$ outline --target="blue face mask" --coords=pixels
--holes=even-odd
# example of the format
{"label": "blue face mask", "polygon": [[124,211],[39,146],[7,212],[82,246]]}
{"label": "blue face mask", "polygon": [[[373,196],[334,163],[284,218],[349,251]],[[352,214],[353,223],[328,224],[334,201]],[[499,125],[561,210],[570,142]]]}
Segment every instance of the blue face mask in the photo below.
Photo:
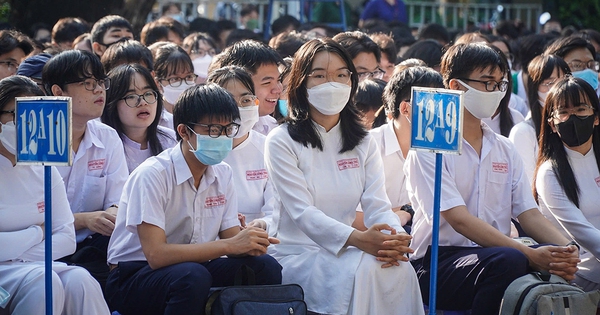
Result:
{"label": "blue face mask", "polygon": [[277,104],[279,112],[281,113],[283,117],[288,117],[288,111],[287,104],[287,100],[278,100],[278,104]]}
{"label": "blue face mask", "polygon": [[[225,136],[220,136],[217,138],[213,138],[207,135],[200,135],[196,133],[190,128],[188,127],[196,136],[196,149],[194,150],[190,149],[190,152],[193,152],[195,156],[202,164],[209,165],[214,165],[220,163],[228,154],[232,149],[233,140]],[[188,145],[193,148],[189,142],[188,140]]]}
{"label": "blue face mask", "polygon": [[598,73],[591,69],[580,70],[582,71],[571,72],[574,77],[580,78],[584,80],[591,85],[595,91],[598,87],[599,83],[598,78]]}

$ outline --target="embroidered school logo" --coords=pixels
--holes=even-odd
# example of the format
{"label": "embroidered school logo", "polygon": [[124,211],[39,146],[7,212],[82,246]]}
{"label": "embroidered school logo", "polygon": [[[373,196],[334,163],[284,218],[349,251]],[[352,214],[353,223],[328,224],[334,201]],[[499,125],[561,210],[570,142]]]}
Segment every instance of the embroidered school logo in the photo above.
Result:
{"label": "embroidered school logo", "polygon": [[359,162],[357,158],[350,158],[352,159],[348,159],[338,160],[337,162],[338,168],[340,171],[353,168],[359,168]]}
{"label": "embroidered school logo", "polygon": [[105,162],[106,159],[99,159],[95,160],[92,160],[88,162],[88,170],[91,171],[96,170],[100,170],[104,168]]}
{"label": "embroidered school logo", "polygon": [[498,173],[508,173],[508,163],[492,162],[492,171]]}
{"label": "embroidered school logo", "polygon": [[225,205],[227,201],[225,195],[219,195],[217,196],[210,196],[205,199],[205,208],[209,208],[218,206]]}
{"label": "embroidered school logo", "polygon": [[261,169],[259,170],[250,170],[246,171],[246,180],[249,181],[259,180],[268,178],[268,174],[266,169]]}
{"label": "embroidered school logo", "polygon": [[39,213],[44,213],[45,211],[45,202],[43,201],[37,203],[37,209]]}
{"label": "embroidered school logo", "polygon": [[600,177],[596,177],[598,178],[595,178],[595,181],[598,187],[600,187]]}

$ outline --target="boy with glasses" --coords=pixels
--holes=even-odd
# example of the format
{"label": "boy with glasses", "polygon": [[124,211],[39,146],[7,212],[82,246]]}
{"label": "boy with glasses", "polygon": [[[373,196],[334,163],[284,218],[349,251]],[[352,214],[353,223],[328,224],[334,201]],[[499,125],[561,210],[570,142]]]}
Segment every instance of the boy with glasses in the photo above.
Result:
{"label": "boy with glasses", "polygon": [[561,38],[557,40],[546,49],[545,54],[553,54],[559,56],[566,62],[570,69],[573,76],[584,79],[598,94],[599,90],[598,70],[600,72],[600,63],[595,60],[596,51],[593,45],[589,41],[579,36],[573,35],[567,37]]}
{"label": "boy with glasses", "polygon": [[[568,280],[573,279],[578,263],[578,248],[572,244],[539,212],[524,172],[521,158],[508,139],[496,134],[481,120],[494,114],[507,89],[505,78],[508,73],[508,66],[499,55],[498,51],[485,44],[460,44],[450,47],[442,58],[441,67],[445,87],[450,89],[465,91],[464,96],[462,155],[445,155],[442,168],[439,263],[438,267],[437,308],[445,310],[472,310],[472,314],[497,314],[504,291],[513,280],[533,270],[547,270]],[[415,251],[411,261],[417,272],[424,302],[429,300],[430,250],[432,233],[433,197],[435,155],[427,152],[409,151],[404,168],[407,175],[409,196],[416,213],[413,218],[413,242],[411,246]],[[531,248],[510,238],[511,218],[518,220],[525,232],[541,244],[556,244],[561,246],[547,245]]]}
{"label": "boy with glasses", "polygon": [[0,79],[2,79],[12,75],[15,75],[20,64],[33,50],[33,43],[31,39],[24,34],[14,30],[2,30],[0,33]]}
{"label": "boy with glasses", "polygon": [[76,239],[78,244],[76,253],[71,257],[64,258],[66,261],[80,264],[88,269],[102,284],[108,270],[106,263],[106,252],[109,238],[113,231],[118,207],[117,205],[125,182],[128,176],[128,171],[121,139],[115,130],[99,121],[105,105],[106,90],[110,88],[110,84],[97,57],[86,51],[72,50],[60,53],[49,60],[43,70],[42,79],[46,94],[52,96],[68,96],[72,98],[72,136],[71,140],[73,159],[72,166],[57,167],[62,177],[67,191],[67,195],[75,220]]}
{"label": "boy with glasses", "polygon": [[332,38],[333,40],[343,46],[350,55],[357,72],[359,78],[359,82],[368,79],[383,79],[385,72],[380,68],[381,56],[381,51],[378,45],[365,33],[358,31],[340,33]]}

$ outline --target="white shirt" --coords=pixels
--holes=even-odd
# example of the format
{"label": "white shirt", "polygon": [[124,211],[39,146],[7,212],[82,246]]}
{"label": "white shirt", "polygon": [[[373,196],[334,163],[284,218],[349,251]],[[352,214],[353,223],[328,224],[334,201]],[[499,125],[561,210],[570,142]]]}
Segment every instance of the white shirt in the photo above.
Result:
{"label": "white shirt", "polygon": [[531,118],[529,118],[524,121],[516,125],[512,128],[508,139],[513,143],[523,162],[524,171],[529,181],[532,182],[537,161],[538,150],[539,144]]}
{"label": "white shirt", "polygon": [[232,150],[224,160],[232,168],[234,184],[238,201],[238,212],[246,215],[246,224],[255,219],[261,218],[269,223],[276,201],[275,192],[267,172],[264,159],[264,154],[265,136],[253,130],[251,130],[247,139]]}
{"label": "white shirt", "polygon": [[174,147],[166,150],[157,156],[148,159],[135,169],[126,182],[121,199],[115,227],[108,246],[108,263],[115,264],[124,261],[146,261],[137,232],[137,226],[143,222],[154,225],[164,230],[169,244],[193,244],[214,241],[220,232],[239,225],[237,214],[237,204],[230,167],[224,163],[208,166],[201,179],[198,189],[194,187],[194,179],[181,151],[181,143]]}
{"label": "white shirt", "polygon": [[313,311],[330,314],[343,314],[347,312],[354,285],[354,277],[362,255],[361,251],[348,249],[344,246],[354,229],[350,226],[355,218],[357,205],[361,203],[367,228],[376,223],[387,223],[399,232],[403,231],[398,218],[391,210],[391,205],[385,193],[383,167],[376,143],[369,134],[351,151],[340,153],[341,129],[339,123],[326,133],[324,127],[314,124],[322,140],[323,151],[304,146],[290,137],[287,123],[271,131],[266,141],[265,158],[267,169],[281,200],[281,210],[274,209],[273,225],[277,227],[275,235],[282,243],[270,246],[270,251],[283,267],[283,283],[299,283],[305,291],[307,301]]}
{"label": "white shirt", "polygon": [[[527,210],[537,207],[532,195],[529,184],[523,172],[522,160],[508,139],[495,133],[486,125],[481,123],[483,134],[481,156],[463,138],[461,155],[453,155],[447,154],[443,156],[440,211],[446,211],[458,206],[465,205],[470,214],[486,222],[504,234],[509,236],[511,227],[511,218],[515,218]],[[407,185],[411,202],[415,212],[413,219],[412,232],[413,238],[411,246],[415,251],[411,259],[418,259],[424,256],[431,239],[433,220],[434,183],[435,173],[435,153],[421,151],[409,151],[405,165],[405,171],[408,180]],[[453,229],[449,223],[440,215],[439,246],[469,246],[474,247],[478,245]]]}
{"label": "white shirt", "polygon": [[167,128],[168,129],[175,130],[173,119],[173,114],[169,112],[163,107],[163,109],[161,113],[161,116],[159,121],[159,125]]}
{"label": "white shirt", "polygon": [[[125,182],[128,176],[128,171],[122,143],[116,131],[110,127],[98,121],[90,120],[87,124],[87,128],[77,152],[74,156],[72,166],[61,166],[57,167],[65,184],[68,199],[73,213],[89,212],[103,210],[118,202]],[[76,230],[78,243],[94,233],[88,229]]]}
{"label": "white shirt", "polygon": [[266,116],[260,116],[258,122],[254,125],[252,129],[266,136],[273,129],[278,126],[277,120],[273,117],[269,115],[264,115]]}
{"label": "white shirt", "polygon": [[512,93],[509,102],[509,108],[513,109],[517,111],[524,117],[528,115],[530,111],[530,109],[527,102],[520,96]]}
{"label": "white shirt", "polygon": [[[0,156],[0,222],[0,263],[10,261],[45,261],[45,245],[43,233],[41,226],[45,222],[44,167],[40,166],[18,165],[13,167],[11,162],[3,156]],[[75,249],[75,234],[73,220],[62,179],[56,168],[52,166],[51,170],[52,182],[52,255],[53,259],[58,259],[73,253]]]}
{"label": "white shirt", "polygon": [[[491,118],[485,118],[480,120],[485,123],[496,133],[500,135],[501,135],[500,122],[500,115],[496,115],[495,117]],[[523,115],[516,110],[509,107],[509,110],[512,117],[515,125],[523,121],[524,121],[524,119]]]}
{"label": "white shirt", "polygon": [[[148,142],[146,149],[141,150],[141,144],[129,139],[124,133],[122,138],[127,165],[129,173],[130,173],[138,166],[149,157],[153,156]],[[174,130],[158,125],[158,129],[159,133],[157,133],[159,141],[163,148],[163,150],[173,147],[177,143],[175,135]]]}
{"label": "white shirt", "polygon": [[520,97],[525,103],[526,104],[528,109],[529,109],[529,107],[527,95],[523,79],[523,70],[519,71],[516,77],[517,83],[517,93],[512,92]]}
{"label": "white shirt", "polygon": [[387,195],[391,202],[392,208],[400,207],[410,202],[406,185],[406,177],[403,169],[405,161],[393,127],[393,120],[377,128],[370,130],[371,135],[377,144],[382,158],[385,177],[385,186]]}
{"label": "white shirt", "polygon": [[541,211],[567,238],[575,240],[582,247],[580,254],[581,261],[577,275],[596,283],[600,283],[600,224],[600,175],[593,147],[585,156],[565,147],[569,163],[573,171],[579,190],[579,208],[572,203],[565,194],[554,172],[550,161],[545,161],[540,167],[537,174],[536,186]]}

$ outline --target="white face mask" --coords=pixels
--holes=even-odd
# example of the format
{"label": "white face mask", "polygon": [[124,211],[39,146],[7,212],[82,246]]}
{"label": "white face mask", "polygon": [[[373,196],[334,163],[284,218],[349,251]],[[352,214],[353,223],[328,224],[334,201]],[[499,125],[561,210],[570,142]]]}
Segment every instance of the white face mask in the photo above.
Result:
{"label": "white face mask", "polygon": [[2,127],[0,134],[0,141],[7,151],[13,155],[16,155],[16,148],[17,144],[16,133],[16,127],[14,121],[10,121],[5,124],[0,123]]}
{"label": "white face mask", "polygon": [[253,127],[257,123],[259,119],[259,106],[249,106],[245,107],[239,107],[240,117],[240,123],[239,121],[240,127],[238,133],[234,138],[240,138],[246,135]]}
{"label": "white face mask", "polygon": [[327,82],[308,89],[307,88],[308,97],[308,101],[321,113],[325,115],[335,115],[341,112],[349,101],[351,91],[351,87],[346,84],[335,82]]}
{"label": "white face mask", "polygon": [[483,92],[473,88],[460,80],[456,79],[461,84],[468,89],[463,96],[465,107],[473,116],[479,119],[490,118],[496,111],[500,102],[505,95],[506,91]]}
{"label": "white face mask", "polygon": [[206,56],[196,58],[192,61],[194,69],[194,73],[200,77],[205,78],[207,78],[208,74],[208,69],[212,61],[213,57],[208,54],[204,55]]}
{"label": "white face mask", "polygon": [[539,102],[542,107],[546,106],[545,105],[545,101],[547,97],[548,92],[542,92],[538,91]]}
{"label": "white face mask", "polygon": [[169,85],[163,86],[163,96],[164,100],[168,102],[170,104],[175,105],[176,102],[180,95],[188,88],[192,86],[194,86],[194,84],[190,85],[186,84],[185,81],[178,87],[173,87]]}

